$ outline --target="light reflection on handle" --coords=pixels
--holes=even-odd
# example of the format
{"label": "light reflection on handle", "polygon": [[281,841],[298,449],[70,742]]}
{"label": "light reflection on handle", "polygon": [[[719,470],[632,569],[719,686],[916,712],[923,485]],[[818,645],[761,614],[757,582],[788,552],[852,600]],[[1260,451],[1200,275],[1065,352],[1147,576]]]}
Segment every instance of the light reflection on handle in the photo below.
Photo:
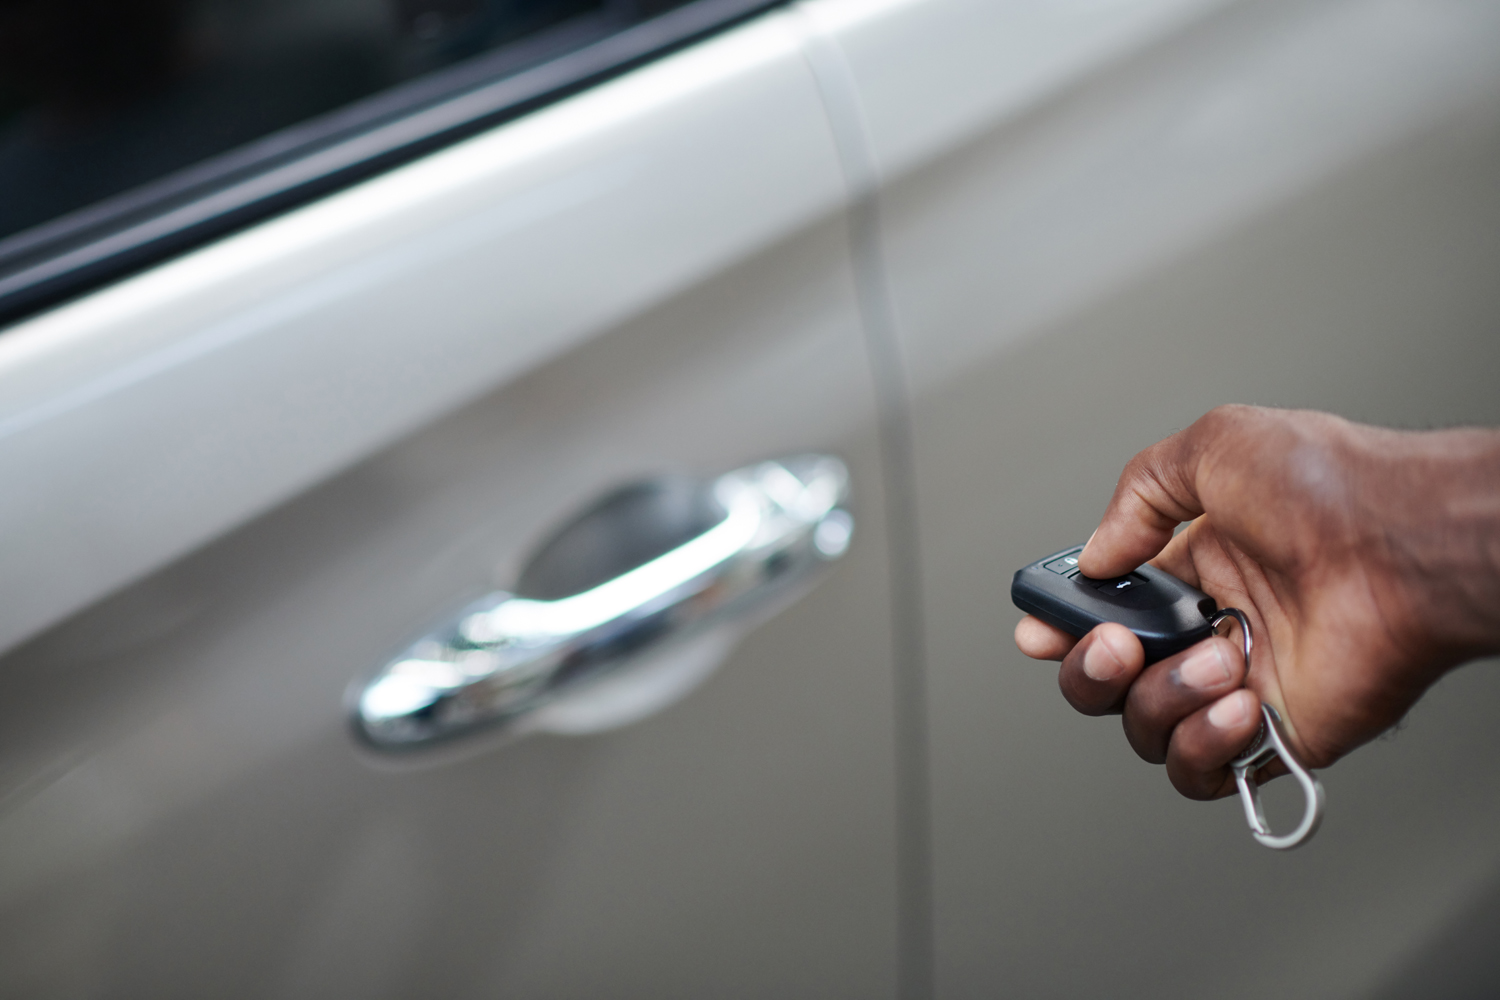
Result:
{"label": "light reflection on handle", "polygon": [[828,456],[805,456],[780,462],[767,462],[728,473],[707,486],[727,514],[717,524],[680,546],[584,592],[551,601],[527,599],[496,591],[464,610],[451,625],[423,639],[381,670],[359,695],[355,710],[356,730],[375,747],[386,749],[411,748],[514,720],[550,701],[560,691],[619,667],[643,651],[760,606],[846,551],[854,523],[839,505],[847,491],[847,470],[841,461]]}

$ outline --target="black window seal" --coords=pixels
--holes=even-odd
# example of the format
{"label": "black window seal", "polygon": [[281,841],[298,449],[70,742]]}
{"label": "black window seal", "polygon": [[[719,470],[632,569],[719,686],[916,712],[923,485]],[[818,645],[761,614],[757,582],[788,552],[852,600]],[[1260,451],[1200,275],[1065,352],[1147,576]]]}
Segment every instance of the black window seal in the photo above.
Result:
{"label": "black window seal", "polygon": [[[404,85],[395,100],[405,107],[382,119],[380,102],[393,99],[378,93],[347,112],[336,111],[216,158],[209,170],[191,167],[162,180],[0,242],[0,326],[8,325],[270,217],[309,202],[606,81],[785,4],[788,0],[697,0],[510,75],[484,82],[474,76],[496,76],[517,55],[512,48],[498,53],[501,63],[481,57]],[[541,45],[567,43],[550,35]],[[246,161],[235,176],[236,158]]]}

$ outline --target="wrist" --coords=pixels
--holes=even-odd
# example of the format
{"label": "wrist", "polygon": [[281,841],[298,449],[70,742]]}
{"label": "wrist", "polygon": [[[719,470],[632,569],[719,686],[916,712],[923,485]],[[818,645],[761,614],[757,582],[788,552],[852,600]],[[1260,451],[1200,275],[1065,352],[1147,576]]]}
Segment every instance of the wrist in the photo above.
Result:
{"label": "wrist", "polygon": [[1373,474],[1365,484],[1364,497],[1385,509],[1374,520],[1379,536],[1371,541],[1386,552],[1391,575],[1418,639],[1445,667],[1500,651],[1500,431],[1474,428],[1429,432],[1375,432],[1365,451],[1375,457]]}

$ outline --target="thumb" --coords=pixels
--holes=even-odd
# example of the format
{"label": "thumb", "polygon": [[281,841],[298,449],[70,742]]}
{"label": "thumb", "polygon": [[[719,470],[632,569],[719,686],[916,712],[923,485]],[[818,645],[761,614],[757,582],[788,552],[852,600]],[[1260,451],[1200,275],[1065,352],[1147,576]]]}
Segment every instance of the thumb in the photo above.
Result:
{"label": "thumb", "polygon": [[1100,524],[1081,553],[1079,566],[1083,574],[1095,578],[1107,578],[1127,573],[1158,554],[1171,539],[1176,525],[1204,513],[1197,486],[1200,465],[1212,430],[1202,418],[1192,426],[1138,453],[1125,467]]}

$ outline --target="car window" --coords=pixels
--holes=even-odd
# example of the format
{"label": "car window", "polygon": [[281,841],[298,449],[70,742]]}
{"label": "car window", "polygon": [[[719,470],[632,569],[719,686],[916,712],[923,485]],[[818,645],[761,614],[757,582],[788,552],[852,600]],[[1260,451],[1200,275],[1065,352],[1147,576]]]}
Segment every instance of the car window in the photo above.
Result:
{"label": "car window", "polygon": [[0,323],[445,143],[772,5],[744,0],[15,0],[0,0]]}

